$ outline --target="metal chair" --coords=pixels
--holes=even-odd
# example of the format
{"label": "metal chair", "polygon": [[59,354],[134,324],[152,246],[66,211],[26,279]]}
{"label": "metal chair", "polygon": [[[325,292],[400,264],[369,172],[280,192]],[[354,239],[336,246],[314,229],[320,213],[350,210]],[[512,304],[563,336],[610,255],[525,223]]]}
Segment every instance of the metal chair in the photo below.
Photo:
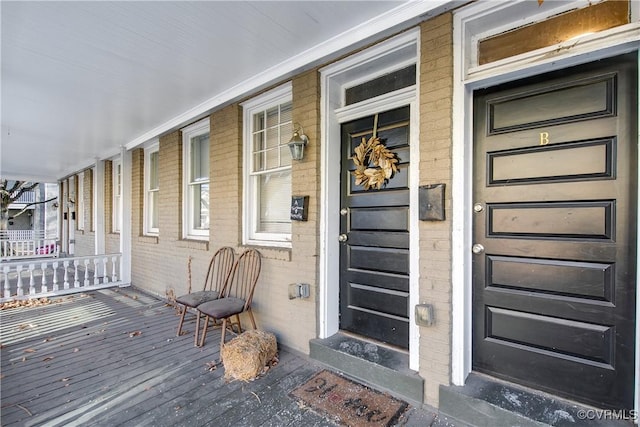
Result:
{"label": "metal chair", "polygon": [[[203,290],[189,293],[176,298],[176,302],[183,306],[176,336],[180,336],[184,319],[188,308],[195,308],[203,303],[217,299],[223,294],[228,279],[233,267],[235,254],[233,249],[229,247],[221,247],[213,256],[210,262],[204,284]],[[198,338],[200,318],[200,312],[196,312],[196,324],[194,345],[198,345]]]}
{"label": "metal chair", "polygon": [[[224,296],[219,299],[201,304],[197,307],[198,311],[207,317],[199,346],[204,346],[208,324],[210,319],[222,320],[221,349],[224,344],[226,330],[229,325],[232,331],[235,324],[239,333],[243,332],[240,321],[240,314],[246,312],[250,318],[253,328],[256,329],[256,324],[252,313],[251,306],[253,295],[261,269],[261,254],[256,250],[252,249],[244,252],[236,261],[228,281]],[[235,317],[235,322],[231,319]]]}

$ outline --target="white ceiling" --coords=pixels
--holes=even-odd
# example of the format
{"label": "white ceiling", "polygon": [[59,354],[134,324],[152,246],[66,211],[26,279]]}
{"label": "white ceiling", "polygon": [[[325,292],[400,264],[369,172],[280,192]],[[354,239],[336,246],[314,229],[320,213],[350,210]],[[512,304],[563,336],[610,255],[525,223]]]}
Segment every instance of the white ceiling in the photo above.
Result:
{"label": "white ceiling", "polygon": [[51,182],[119,152],[121,146],[132,148],[259,88],[272,84],[309,66],[319,64],[370,41],[412,25],[423,15],[445,9],[447,1],[168,1],[4,1],[0,3],[1,25],[1,108],[0,177],[14,179],[27,179]]}

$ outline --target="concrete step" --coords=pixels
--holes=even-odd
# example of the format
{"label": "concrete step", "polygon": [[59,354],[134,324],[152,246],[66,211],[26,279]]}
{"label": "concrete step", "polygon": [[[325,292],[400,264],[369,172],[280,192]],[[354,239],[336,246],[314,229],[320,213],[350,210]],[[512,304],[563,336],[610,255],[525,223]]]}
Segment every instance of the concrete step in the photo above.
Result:
{"label": "concrete step", "polygon": [[591,426],[602,427],[606,426],[617,427],[623,426],[628,427],[634,425],[630,420],[632,414],[628,411],[618,413],[589,407],[535,390],[496,379],[482,374],[471,373],[464,386],[441,386],[439,396],[439,409],[440,413],[455,420],[471,425],[493,427],[504,426],[537,427],[549,426],[560,427]]}
{"label": "concrete step", "polygon": [[412,404],[419,407],[423,404],[424,381],[416,372],[409,369],[409,358],[408,354],[339,333],[325,339],[314,339],[310,341],[310,357],[350,377],[375,389],[387,392]]}

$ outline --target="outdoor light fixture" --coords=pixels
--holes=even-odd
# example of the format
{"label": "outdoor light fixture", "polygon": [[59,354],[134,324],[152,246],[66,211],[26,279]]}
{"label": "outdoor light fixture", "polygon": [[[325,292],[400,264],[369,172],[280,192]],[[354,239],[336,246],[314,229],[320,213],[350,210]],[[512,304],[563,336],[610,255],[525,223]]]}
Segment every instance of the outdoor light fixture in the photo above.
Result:
{"label": "outdoor light fixture", "polygon": [[304,133],[303,127],[299,125],[295,129],[292,137],[288,144],[291,154],[293,160],[302,160],[304,156],[304,148],[308,142],[308,137]]}

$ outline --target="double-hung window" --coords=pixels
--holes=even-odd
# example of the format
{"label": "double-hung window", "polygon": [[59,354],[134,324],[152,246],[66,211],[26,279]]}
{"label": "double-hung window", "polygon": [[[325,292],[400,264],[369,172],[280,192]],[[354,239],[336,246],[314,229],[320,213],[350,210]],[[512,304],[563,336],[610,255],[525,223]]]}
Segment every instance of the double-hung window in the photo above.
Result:
{"label": "double-hung window", "polygon": [[292,135],[292,105],[291,84],[289,83],[244,103],[244,181],[244,216],[243,239],[246,244],[254,244],[289,247],[291,239],[290,205],[291,201],[291,156],[287,144]]}
{"label": "double-hung window", "polygon": [[144,211],[144,233],[148,235],[157,235],[159,232],[158,217],[159,187],[159,145],[157,143],[145,148],[144,159],[144,186],[145,190]]}
{"label": "double-hung window", "polygon": [[85,216],[84,195],[84,171],[78,174],[77,181],[77,198],[76,203],[77,225],[77,230],[85,230],[85,221],[84,214]]}
{"label": "double-hung window", "polygon": [[186,238],[208,239],[209,233],[209,193],[210,189],[209,180],[209,119],[205,119],[188,127],[183,130],[184,166],[184,222],[185,228],[184,233]]}
{"label": "double-hung window", "polygon": [[119,233],[121,228],[121,205],[122,201],[121,192],[121,188],[122,164],[120,160],[112,160],[112,192],[113,196],[112,201],[112,233]]}

